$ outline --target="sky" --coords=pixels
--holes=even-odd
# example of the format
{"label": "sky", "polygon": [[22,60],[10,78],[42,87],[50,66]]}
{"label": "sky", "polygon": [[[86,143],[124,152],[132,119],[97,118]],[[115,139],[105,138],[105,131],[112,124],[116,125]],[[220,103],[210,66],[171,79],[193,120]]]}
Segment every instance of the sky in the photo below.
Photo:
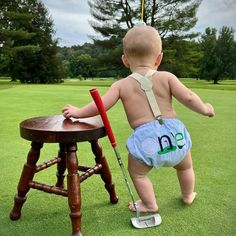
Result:
{"label": "sky", "polygon": [[[66,0],[62,1],[58,0],[41,0],[44,4],[54,22],[55,36],[59,41],[59,46],[66,46],[81,45],[87,42],[92,42],[88,35],[96,35],[88,21],[93,19],[90,14],[88,5],[87,0]],[[206,27],[213,27],[219,30],[223,26],[227,26],[232,27],[236,31],[236,0],[203,0],[199,8],[197,13],[198,21],[196,25],[193,29],[193,31],[198,32],[204,32]],[[235,33],[235,40],[236,38],[236,32]]]}

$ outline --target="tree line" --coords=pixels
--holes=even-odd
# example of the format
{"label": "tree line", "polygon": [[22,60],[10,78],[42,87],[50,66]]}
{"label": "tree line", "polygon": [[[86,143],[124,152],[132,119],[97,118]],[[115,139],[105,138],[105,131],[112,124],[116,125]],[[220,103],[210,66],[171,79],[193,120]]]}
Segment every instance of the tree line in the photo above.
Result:
{"label": "tree line", "polygon": [[[121,63],[122,47],[122,39],[129,28],[137,24],[140,18],[140,1],[134,0],[113,0],[109,1],[103,0],[88,1],[93,19],[90,24],[97,33],[93,38],[93,43],[86,43],[82,45],[76,45],[69,47],[58,47],[58,42],[54,38],[53,22],[42,2],[35,0],[14,0],[8,1],[0,0],[0,75],[9,75],[14,80],[19,80],[23,83],[53,83],[62,82],[63,78],[70,77],[84,79],[96,77],[111,77],[118,78],[128,75],[129,71]],[[211,80],[215,83],[223,79],[236,79],[236,43],[234,39],[234,29],[225,26],[218,30],[214,28],[206,28],[204,33],[200,34],[191,31],[197,22],[196,13],[201,1],[197,0],[181,0],[177,1],[167,0],[146,0],[143,19],[146,24],[157,28],[163,41],[163,50],[164,56],[163,61],[159,69],[169,71],[180,77],[184,77]]]}
{"label": "tree line", "polygon": [[57,83],[62,81],[63,76],[63,68],[61,59],[58,56],[57,40],[53,39],[54,32],[52,19],[49,17],[48,12],[44,5],[41,1],[33,0],[0,0],[0,75],[7,75],[11,77],[13,81],[18,80],[23,83]]}

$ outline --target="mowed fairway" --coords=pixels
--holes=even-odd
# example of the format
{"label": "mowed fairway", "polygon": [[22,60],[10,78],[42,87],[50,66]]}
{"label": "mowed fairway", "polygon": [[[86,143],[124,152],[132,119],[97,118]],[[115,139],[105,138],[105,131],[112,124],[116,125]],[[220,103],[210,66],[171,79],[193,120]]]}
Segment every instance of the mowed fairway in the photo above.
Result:
{"label": "mowed fairway", "polygon": [[[207,82],[185,79],[184,82],[200,95],[204,101],[208,101],[214,105],[216,113],[215,117],[211,119],[192,112],[179,103],[175,102],[175,107],[179,117],[186,125],[191,135],[193,144],[192,153],[196,178],[196,190],[198,194],[196,200],[192,206],[185,206],[182,202],[175,170],[171,168],[163,168],[159,170],[154,170],[149,174],[154,186],[163,222],[159,227],[141,230],[133,229],[130,223],[130,218],[135,215],[128,211],[127,205],[130,200],[120,169],[115,156],[107,138],[100,139],[104,154],[108,159],[119,200],[118,204],[114,205],[110,204],[108,195],[99,176],[94,176],[82,183],[81,187],[82,199],[82,231],[85,236],[124,236],[150,236],[158,235],[167,236],[183,235],[230,236],[236,235],[236,161],[236,147],[235,143],[236,137],[236,84],[229,81],[224,82],[220,85],[211,85]],[[68,236],[71,232],[71,224],[69,216],[69,210],[66,198],[37,191],[32,189],[28,194],[28,198],[23,207],[21,219],[14,222],[8,218],[13,204],[13,200],[23,165],[26,160],[26,156],[31,143],[21,138],[19,134],[19,124],[23,119],[39,116],[59,114],[63,105],[68,103],[80,106],[92,100],[88,90],[96,85],[102,95],[107,89],[105,82],[69,82],[59,85],[22,85],[11,83],[7,81],[0,81],[0,113],[1,117],[0,130],[0,236],[7,236]],[[108,114],[117,140],[120,153],[125,165],[127,165],[127,152],[125,146],[126,140],[132,131],[129,127],[120,101]],[[88,143],[79,143],[78,148],[79,163],[91,166],[94,162]],[[56,165],[36,175],[36,180],[54,185],[56,178]],[[56,156],[58,147],[54,144],[45,144],[39,162],[41,163]]]}

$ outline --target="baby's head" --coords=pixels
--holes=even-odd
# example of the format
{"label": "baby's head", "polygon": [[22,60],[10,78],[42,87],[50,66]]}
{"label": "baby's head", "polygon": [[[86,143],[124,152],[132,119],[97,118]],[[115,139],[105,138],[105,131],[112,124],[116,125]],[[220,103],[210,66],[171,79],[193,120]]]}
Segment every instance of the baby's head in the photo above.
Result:
{"label": "baby's head", "polygon": [[[153,64],[159,55],[161,55],[162,49],[162,44],[160,36],[157,30],[154,28],[150,26],[140,25],[142,26],[136,26],[129,30],[126,34],[123,40],[123,46],[124,56],[127,60],[129,64],[135,64],[135,66],[144,66],[151,63]],[[124,62],[124,57],[123,60]]]}

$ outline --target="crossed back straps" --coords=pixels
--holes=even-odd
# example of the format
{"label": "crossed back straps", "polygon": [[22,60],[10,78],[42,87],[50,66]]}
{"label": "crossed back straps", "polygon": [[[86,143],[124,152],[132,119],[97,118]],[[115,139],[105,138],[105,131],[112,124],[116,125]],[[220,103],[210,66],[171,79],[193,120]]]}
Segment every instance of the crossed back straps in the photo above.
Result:
{"label": "crossed back straps", "polygon": [[145,93],[149,103],[150,107],[155,118],[156,119],[157,119],[160,124],[163,124],[163,120],[161,118],[161,113],[155,98],[152,88],[153,84],[152,83],[152,75],[157,71],[149,69],[147,73],[143,76],[137,73],[134,73],[130,75],[133,78],[140,83],[141,88]]}

